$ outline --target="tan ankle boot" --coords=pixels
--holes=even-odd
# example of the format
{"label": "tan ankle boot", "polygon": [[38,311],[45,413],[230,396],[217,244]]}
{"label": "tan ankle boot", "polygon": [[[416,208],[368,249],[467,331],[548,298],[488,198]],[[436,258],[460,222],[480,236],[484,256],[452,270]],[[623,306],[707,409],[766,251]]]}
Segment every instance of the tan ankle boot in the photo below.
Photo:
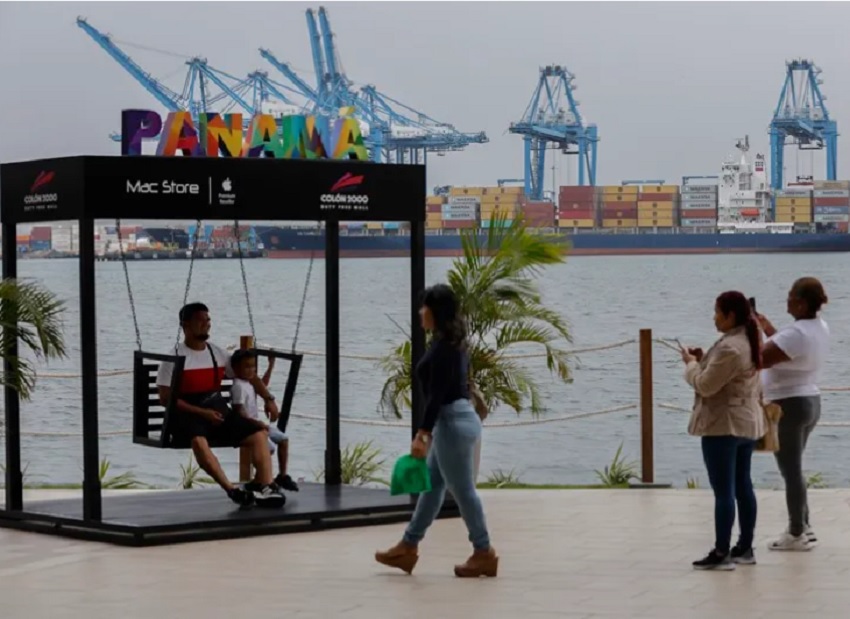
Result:
{"label": "tan ankle boot", "polygon": [[403,542],[400,542],[388,550],[384,551],[379,551],[375,553],[375,560],[381,564],[399,569],[409,574],[411,574],[418,560],[418,550],[416,546],[412,546]]}
{"label": "tan ankle boot", "polygon": [[476,578],[481,576],[492,577],[497,577],[498,563],[499,559],[492,547],[485,551],[475,550],[472,555],[464,564],[456,565],[454,569],[456,577],[467,578]]}

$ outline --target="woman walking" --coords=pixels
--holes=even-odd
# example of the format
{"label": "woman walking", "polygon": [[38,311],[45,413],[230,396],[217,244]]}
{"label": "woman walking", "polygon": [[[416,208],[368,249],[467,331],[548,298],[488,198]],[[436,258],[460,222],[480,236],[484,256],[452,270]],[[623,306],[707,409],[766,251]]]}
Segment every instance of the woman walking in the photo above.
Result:
{"label": "woman walking", "polygon": [[774,454],[786,487],[786,499],[789,521],[788,529],[776,540],[769,543],[770,550],[809,551],[818,541],[810,525],[806,482],[802,469],[802,459],[809,437],[819,420],[821,412],[820,392],[817,384],[820,372],[829,353],[830,334],[828,325],[818,314],[822,306],[827,303],[827,297],[820,281],[812,277],[805,277],[795,281],[787,297],[787,311],[794,319],[793,323],[778,330],[763,316],[758,317],[768,338],[763,353],[765,371],[762,376],[765,398],[779,405],[783,412],[779,425],[779,450]]}
{"label": "woman walking", "polygon": [[[715,545],[706,557],[693,563],[693,568],[701,570],[733,570],[736,563],[754,564],[755,560],[752,548],[757,515],[757,503],[751,479],[751,463],[755,442],[765,434],[764,418],[759,402],[759,380],[758,371],[761,367],[761,352],[759,326],[747,298],[738,291],[724,292],[716,299],[714,321],[722,336],[705,354],[700,348],[680,350],[686,366],[685,379],[695,392],[695,402],[688,430],[691,435],[700,436],[703,456],[715,500]],[[735,548],[730,548],[737,502],[740,536]]]}
{"label": "woman walking", "polygon": [[447,285],[436,285],[426,290],[420,313],[423,328],[432,334],[432,344],[415,369],[422,385],[426,401],[424,419],[412,443],[411,453],[414,457],[426,458],[431,479],[432,491],[419,495],[415,511],[401,541],[387,551],[376,552],[375,558],[379,563],[411,573],[418,560],[418,546],[443,505],[446,489],[451,491],[468,531],[474,552],[465,563],[455,566],[454,571],[457,577],[497,576],[498,558],[491,545],[483,509],[474,481],[475,446],[481,435],[481,421],[469,399],[468,379],[469,359],[466,347],[466,327],[453,291]]}

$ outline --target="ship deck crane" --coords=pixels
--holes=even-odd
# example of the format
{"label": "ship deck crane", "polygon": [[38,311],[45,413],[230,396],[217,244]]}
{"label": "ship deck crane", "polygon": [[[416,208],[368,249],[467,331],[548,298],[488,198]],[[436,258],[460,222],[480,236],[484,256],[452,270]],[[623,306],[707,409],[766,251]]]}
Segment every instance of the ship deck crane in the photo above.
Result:
{"label": "ship deck crane", "polygon": [[521,120],[510,125],[509,132],[524,136],[525,152],[525,193],[530,199],[539,200],[543,196],[545,157],[546,150],[560,150],[564,154],[578,154],[578,185],[596,185],[596,177],[598,133],[596,124],[585,125],[578,108],[579,103],[573,96],[575,76],[562,65],[550,65],[541,68],[538,82],[529,104]]}
{"label": "ship deck crane", "polygon": [[826,97],[821,93],[822,80],[818,77],[822,71],[810,60],[800,59],[786,62],[786,78],[769,128],[771,149],[771,188],[775,191],[783,189],[784,179],[784,152],[786,144],[795,145],[801,150],[817,150],[826,149],[826,180],[837,180],[837,123],[831,119],[825,104]]}

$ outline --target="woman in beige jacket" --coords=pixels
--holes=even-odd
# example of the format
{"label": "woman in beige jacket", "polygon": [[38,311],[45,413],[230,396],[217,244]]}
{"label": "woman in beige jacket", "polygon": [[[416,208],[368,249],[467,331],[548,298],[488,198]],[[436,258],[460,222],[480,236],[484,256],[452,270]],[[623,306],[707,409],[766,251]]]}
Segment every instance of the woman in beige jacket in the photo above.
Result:
{"label": "woman in beige jacket", "polygon": [[[752,548],[757,514],[757,504],[750,473],[755,441],[765,434],[764,419],[759,400],[760,391],[759,370],[762,364],[759,326],[755,315],[746,297],[740,291],[722,293],[716,300],[714,321],[717,329],[724,335],[704,354],[700,349],[682,349],[682,358],[686,365],[685,379],[695,390],[695,402],[688,430],[691,435],[701,437],[703,455],[710,483],[715,495],[715,546],[705,558],[693,563],[695,569],[734,569],[736,563],[754,564],[755,560]],[[740,536],[735,548],[730,548],[737,501]]]}

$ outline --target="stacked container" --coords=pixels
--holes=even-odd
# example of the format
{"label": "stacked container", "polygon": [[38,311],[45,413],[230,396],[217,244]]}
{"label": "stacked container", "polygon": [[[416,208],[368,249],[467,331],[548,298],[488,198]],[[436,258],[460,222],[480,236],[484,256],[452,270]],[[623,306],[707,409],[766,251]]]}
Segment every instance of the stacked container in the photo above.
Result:
{"label": "stacked container", "polygon": [[559,228],[594,228],[597,224],[597,219],[595,197],[595,188],[591,186],[561,186],[559,192],[557,218]]}
{"label": "stacked container", "polygon": [[638,224],[638,187],[633,185],[619,185],[617,186],[603,186],[601,194],[601,219],[603,228],[635,228]]}
{"label": "stacked container", "polygon": [[484,188],[465,187],[461,188],[451,188],[447,203],[441,205],[442,229],[455,229],[474,228],[479,214]]}
{"label": "stacked container", "polygon": [[33,251],[49,251],[51,248],[51,244],[52,230],[50,226],[34,226],[30,232],[30,249]]}
{"label": "stacked container", "polygon": [[831,230],[836,230],[844,233],[848,232],[848,222],[850,222],[850,181],[816,181],[814,185],[813,220],[818,229]]}
{"label": "stacked container", "polygon": [[446,204],[446,198],[441,196],[428,196],[426,200],[426,230],[431,230],[440,229],[442,226],[442,209],[444,204]]}
{"label": "stacked container", "polygon": [[655,185],[653,186],[643,186],[638,196],[638,227],[645,228],[671,228],[679,225],[678,209],[679,205],[679,187],[674,185]]}
{"label": "stacked container", "polygon": [[714,184],[683,184],[681,191],[679,214],[681,227],[690,228],[715,229],[717,225],[718,193],[718,186]]}
{"label": "stacked container", "polygon": [[[481,227],[486,228],[490,227],[493,220],[504,216],[503,226],[510,226],[519,208],[523,198],[521,187],[488,187],[483,189],[480,208]],[[512,190],[508,193],[504,190]]]}
{"label": "stacked container", "polygon": [[775,214],[774,218],[777,223],[789,223],[810,224],[812,221],[812,191],[808,189],[786,189],[775,193]]}
{"label": "stacked container", "polygon": [[526,201],[522,203],[520,208],[524,219],[525,225],[530,228],[551,228],[555,226],[555,205],[551,202],[544,202]]}

